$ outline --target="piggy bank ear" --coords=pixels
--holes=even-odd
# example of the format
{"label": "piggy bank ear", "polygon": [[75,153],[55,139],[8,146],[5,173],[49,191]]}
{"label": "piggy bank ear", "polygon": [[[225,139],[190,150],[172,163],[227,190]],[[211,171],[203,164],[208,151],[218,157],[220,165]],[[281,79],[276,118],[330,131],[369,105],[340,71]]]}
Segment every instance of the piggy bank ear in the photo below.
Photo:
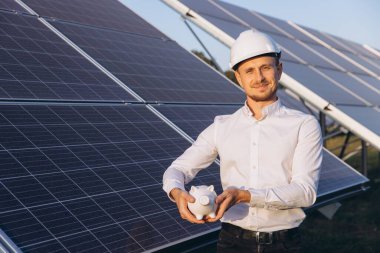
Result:
{"label": "piggy bank ear", "polygon": [[210,185],[207,189],[212,192],[214,191],[214,186],[212,185]]}
{"label": "piggy bank ear", "polygon": [[196,191],[196,187],[195,186],[191,186],[190,192],[195,192]]}

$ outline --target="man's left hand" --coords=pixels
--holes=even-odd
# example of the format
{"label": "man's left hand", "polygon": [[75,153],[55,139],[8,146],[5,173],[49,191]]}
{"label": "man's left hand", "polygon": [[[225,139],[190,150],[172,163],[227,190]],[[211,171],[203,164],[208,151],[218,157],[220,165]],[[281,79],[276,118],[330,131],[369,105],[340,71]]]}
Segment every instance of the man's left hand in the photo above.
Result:
{"label": "man's left hand", "polygon": [[205,222],[214,222],[222,218],[225,212],[231,207],[236,204],[244,202],[250,202],[251,196],[250,192],[246,190],[242,190],[235,188],[229,188],[224,191],[216,198],[215,203],[217,207],[216,212],[216,217],[214,218],[207,217]]}

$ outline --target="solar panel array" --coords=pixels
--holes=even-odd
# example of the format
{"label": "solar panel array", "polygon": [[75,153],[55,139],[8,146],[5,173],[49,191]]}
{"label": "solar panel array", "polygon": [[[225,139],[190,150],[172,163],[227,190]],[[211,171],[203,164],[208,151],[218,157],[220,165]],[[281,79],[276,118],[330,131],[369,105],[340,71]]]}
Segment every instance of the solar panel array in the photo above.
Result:
{"label": "solar panel array", "polygon": [[[284,71],[312,91],[332,104],[339,106],[360,106],[363,112],[373,115],[376,119],[380,119],[380,57],[370,52],[359,44],[322,32],[301,26],[306,32],[304,32],[285,21],[242,8],[222,1],[211,0],[207,1],[181,0],[185,5],[197,12],[207,20],[218,27],[232,37],[236,38],[240,32],[252,28],[256,29],[269,34],[280,44],[283,52]],[[373,125],[367,121],[358,121],[373,131]],[[374,132],[379,132],[380,128],[376,128]]]}
{"label": "solar panel array", "polygon": [[[169,164],[191,144],[144,104],[151,104],[194,139],[218,114],[228,114],[240,107],[244,99],[243,93],[229,82],[115,0],[78,1],[28,0],[24,2],[110,72],[112,76],[102,71],[39,21],[39,17],[8,11],[20,8],[15,1],[5,0],[0,3],[0,17],[0,201],[0,227],[23,252],[139,252],[160,247],[218,228],[219,224],[194,225],[181,219],[175,206],[161,189],[162,174]],[[356,174],[333,156],[327,154],[324,189],[324,194],[365,182],[365,178]],[[218,193],[222,192],[216,163],[196,176],[193,185],[214,184]],[[303,105],[280,90],[279,95],[285,105],[307,111]],[[143,99],[129,94],[131,89]],[[345,177],[338,187],[334,184]]]}

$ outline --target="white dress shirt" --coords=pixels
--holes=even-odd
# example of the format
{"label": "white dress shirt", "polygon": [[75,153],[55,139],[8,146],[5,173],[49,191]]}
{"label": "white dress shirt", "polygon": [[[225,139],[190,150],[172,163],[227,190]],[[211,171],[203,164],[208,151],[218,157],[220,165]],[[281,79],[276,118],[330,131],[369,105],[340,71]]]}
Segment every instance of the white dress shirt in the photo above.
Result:
{"label": "white dress shirt", "polygon": [[200,170],[207,168],[216,158],[219,153],[220,159],[220,176],[223,189],[231,187],[247,190],[251,193],[250,203],[242,203],[232,206],[224,215],[221,221],[230,223],[249,230],[269,232],[296,227],[304,220],[305,214],[301,208],[310,206],[315,202],[322,158],[322,143],[320,127],[317,120],[312,116],[283,106],[278,98],[278,100],[262,109],[262,117],[259,121],[255,119],[247,104],[231,115],[224,115],[215,117],[214,123],[204,130],[190,148],[174,161],[166,171],[163,177],[163,189],[169,194],[173,188],[180,188],[184,190],[184,185],[190,182]]}

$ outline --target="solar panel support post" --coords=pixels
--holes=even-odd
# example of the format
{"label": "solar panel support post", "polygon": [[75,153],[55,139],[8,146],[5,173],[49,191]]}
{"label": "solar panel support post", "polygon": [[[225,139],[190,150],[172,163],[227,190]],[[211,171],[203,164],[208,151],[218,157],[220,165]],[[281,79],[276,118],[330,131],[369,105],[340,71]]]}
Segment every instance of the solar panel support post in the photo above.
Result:
{"label": "solar panel support post", "polygon": [[346,135],[344,142],[344,144],[343,144],[340,152],[339,157],[340,158],[342,159],[344,155],[346,148],[349,142],[349,140],[351,136],[351,132],[348,132]]}
{"label": "solar panel support post", "polygon": [[367,161],[368,156],[367,143],[363,140],[361,140],[362,149],[361,154],[361,165],[363,173],[363,175],[367,177],[368,172]]}
{"label": "solar panel support post", "polygon": [[212,62],[215,66],[218,71],[222,73],[223,73],[223,71],[212,55],[204,44],[200,39],[199,37],[191,27],[188,23],[186,19],[182,15],[183,20],[185,24],[196,39],[200,44],[210,58]]}
{"label": "solar panel support post", "polygon": [[326,137],[325,139],[326,135],[326,116],[321,110],[319,113],[319,121],[321,129],[322,136],[323,140],[323,145],[325,148],[326,144]]}

